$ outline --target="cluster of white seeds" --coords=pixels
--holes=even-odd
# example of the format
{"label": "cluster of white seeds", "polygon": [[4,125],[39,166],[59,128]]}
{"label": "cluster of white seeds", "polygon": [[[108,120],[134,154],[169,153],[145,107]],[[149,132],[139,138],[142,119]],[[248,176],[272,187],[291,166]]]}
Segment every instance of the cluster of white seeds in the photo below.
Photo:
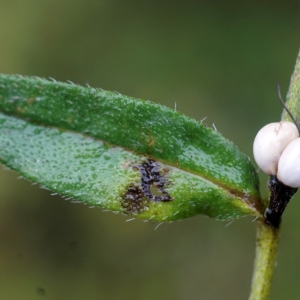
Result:
{"label": "cluster of white seeds", "polygon": [[256,162],[262,171],[269,175],[276,175],[279,181],[289,187],[296,188],[300,188],[300,141],[298,129],[294,123],[284,121],[275,123],[271,123],[263,127],[257,134],[254,141],[253,148],[254,157]]}

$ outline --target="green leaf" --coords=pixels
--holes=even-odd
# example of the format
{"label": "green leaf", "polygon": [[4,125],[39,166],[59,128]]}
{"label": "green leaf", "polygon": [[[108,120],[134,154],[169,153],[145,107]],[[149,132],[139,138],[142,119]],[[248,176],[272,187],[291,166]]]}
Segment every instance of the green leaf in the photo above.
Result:
{"label": "green leaf", "polygon": [[[298,124],[300,124],[300,52],[299,52],[297,57],[295,66],[293,74],[292,73],[289,89],[288,91],[286,105]],[[285,109],[283,109],[281,120],[286,120],[292,122],[292,121]]]}
{"label": "green leaf", "polygon": [[177,220],[200,213],[219,219],[226,220],[248,215],[261,217],[263,209],[258,188],[258,178],[255,170],[246,156],[239,151],[235,145],[227,140],[214,130],[171,109],[146,101],[134,99],[117,93],[35,78],[7,75],[0,75],[0,109],[4,114],[0,115],[0,158],[3,163],[30,179],[50,189],[67,197],[139,218],[166,221]]}

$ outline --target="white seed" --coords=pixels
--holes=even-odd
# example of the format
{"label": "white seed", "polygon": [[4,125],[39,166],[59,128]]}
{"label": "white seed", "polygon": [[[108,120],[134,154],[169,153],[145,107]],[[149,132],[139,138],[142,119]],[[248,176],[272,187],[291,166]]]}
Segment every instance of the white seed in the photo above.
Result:
{"label": "white seed", "polygon": [[279,160],[277,177],[279,181],[280,181],[287,186],[294,188],[296,188],[300,187],[300,138],[297,138],[289,144],[283,152]]}
{"label": "white seed", "polygon": [[271,123],[263,127],[257,134],[254,141],[253,148],[254,157],[257,164],[266,174],[271,175],[276,175],[277,171],[278,163],[280,157],[285,148],[295,139],[299,136],[298,130],[294,123],[284,121],[275,123]]}

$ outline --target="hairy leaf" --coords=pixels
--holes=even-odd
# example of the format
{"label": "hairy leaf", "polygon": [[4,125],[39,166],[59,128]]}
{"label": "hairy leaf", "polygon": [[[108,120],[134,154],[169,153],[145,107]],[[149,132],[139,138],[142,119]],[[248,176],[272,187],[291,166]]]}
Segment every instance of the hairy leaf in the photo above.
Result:
{"label": "hairy leaf", "polygon": [[185,218],[199,213],[225,220],[248,215],[261,216],[262,208],[258,187],[257,175],[248,158],[238,150],[236,146],[212,129],[171,109],[147,101],[134,99],[117,93],[40,79],[9,75],[0,75],[0,109],[3,113],[0,117],[0,158],[3,163],[22,174],[23,176],[67,197],[115,211],[141,218],[162,221],[170,221]]}

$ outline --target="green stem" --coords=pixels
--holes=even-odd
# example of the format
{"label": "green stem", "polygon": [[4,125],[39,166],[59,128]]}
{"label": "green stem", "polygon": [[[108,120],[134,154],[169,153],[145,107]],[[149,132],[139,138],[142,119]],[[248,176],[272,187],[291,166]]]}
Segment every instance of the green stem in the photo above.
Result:
{"label": "green stem", "polygon": [[[261,220],[257,222],[257,231],[256,252],[250,297],[249,300],[267,300],[269,297],[270,287],[276,259],[278,241],[279,229],[273,229]],[[294,71],[292,75],[289,90],[287,96],[287,100],[286,104],[298,124],[300,124],[300,52],[298,53]],[[281,120],[290,120],[290,118],[285,110],[283,110]]]}
{"label": "green stem", "polygon": [[274,229],[266,224],[262,221],[258,221],[257,224],[256,254],[254,265],[254,269],[253,274],[251,290],[249,300],[267,300],[269,297],[270,288],[274,269],[276,259],[279,233],[279,229]]}

